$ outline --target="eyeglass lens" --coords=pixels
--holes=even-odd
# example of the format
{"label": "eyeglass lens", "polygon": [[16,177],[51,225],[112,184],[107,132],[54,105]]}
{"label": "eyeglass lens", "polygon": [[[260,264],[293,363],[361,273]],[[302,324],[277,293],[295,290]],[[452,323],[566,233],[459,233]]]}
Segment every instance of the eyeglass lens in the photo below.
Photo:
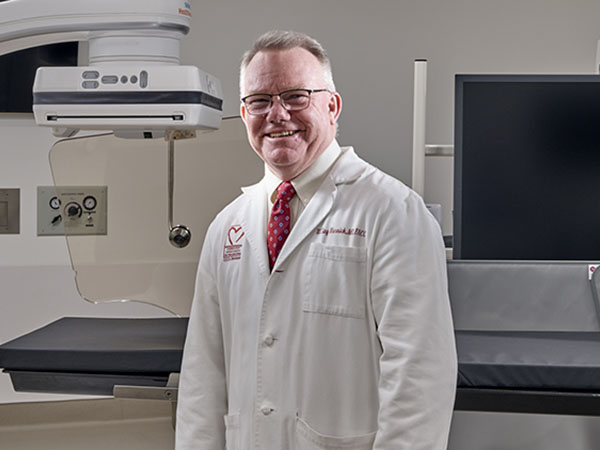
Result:
{"label": "eyeglass lens", "polygon": [[287,91],[273,96],[265,94],[252,95],[246,98],[244,102],[249,113],[254,114],[260,114],[268,112],[272,105],[273,97],[278,96],[281,103],[284,108],[289,111],[295,111],[307,108],[310,102],[310,91],[304,90],[296,90],[292,91]]}

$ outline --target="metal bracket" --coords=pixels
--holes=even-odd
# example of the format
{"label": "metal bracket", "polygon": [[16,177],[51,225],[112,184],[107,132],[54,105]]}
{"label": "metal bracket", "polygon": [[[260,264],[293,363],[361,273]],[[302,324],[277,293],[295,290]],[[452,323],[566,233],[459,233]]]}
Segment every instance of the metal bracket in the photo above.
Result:
{"label": "metal bracket", "polygon": [[168,381],[165,387],[132,386],[128,385],[115,385],[113,389],[113,396],[116,398],[140,399],[147,400],[166,400],[171,402],[172,408],[172,422],[173,428],[175,428],[176,420],[177,398],[180,373],[171,373],[169,376]]}
{"label": "metal bracket", "polygon": [[176,402],[177,399],[179,373],[172,373],[169,377],[166,387],[141,386],[119,385],[115,385],[113,389],[113,395],[117,398],[144,399],[149,400],[166,400]]}
{"label": "metal bracket", "polygon": [[164,139],[167,141],[196,138],[197,134],[196,135],[196,130],[167,130]]}

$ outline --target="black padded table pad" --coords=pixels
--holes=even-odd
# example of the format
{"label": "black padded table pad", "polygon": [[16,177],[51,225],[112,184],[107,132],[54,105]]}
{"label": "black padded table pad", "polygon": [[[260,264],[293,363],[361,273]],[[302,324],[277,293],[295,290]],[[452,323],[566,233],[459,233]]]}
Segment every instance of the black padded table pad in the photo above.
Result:
{"label": "black padded table pad", "polygon": [[[9,373],[16,391],[111,395],[114,384],[146,386],[165,386],[170,373],[179,372],[188,320],[184,318],[130,319],[78,318],[64,318],[0,346],[0,367]],[[600,415],[600,333],[589,332],[489,331],[456,331],[459,368],[456,409],[571,414]]]}
{"label": "black padded table pad", "polygon": [[459,368],[458,387],[506,389],[532,389],[566,391],[589,391],[600,392],[600,332],[493,331],[456,331]]}
{"label": "black padded table pad", "polygon": [[0,346],[0,367],[8,371],[67,372],[82,373],[153,374],[179,372],[188,319],[182,318],[122,319],[118,318],[82,318],[66,317]]}

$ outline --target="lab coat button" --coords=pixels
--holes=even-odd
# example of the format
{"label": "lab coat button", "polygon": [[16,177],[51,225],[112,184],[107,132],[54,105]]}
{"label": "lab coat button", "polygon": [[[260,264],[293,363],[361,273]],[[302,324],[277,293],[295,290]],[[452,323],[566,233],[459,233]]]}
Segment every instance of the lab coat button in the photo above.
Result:
{"label": "lab coat button", "polygon": [[272,412],[272,408],[271,408],[268,406],[264,406],[260,408],[263,415],[267,416],[268,415]]}
{"label": "lab coat button", "polygon": [[270,346],[272,346],[275,340],[273,336],[269,334],[269,335],[266,336],[264,340],[265,345]]}

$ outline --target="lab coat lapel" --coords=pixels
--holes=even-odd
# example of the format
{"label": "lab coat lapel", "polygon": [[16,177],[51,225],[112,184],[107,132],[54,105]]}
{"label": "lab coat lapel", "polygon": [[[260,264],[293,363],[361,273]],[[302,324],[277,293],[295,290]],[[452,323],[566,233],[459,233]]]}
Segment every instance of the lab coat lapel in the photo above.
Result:
{"label": "lab coat lapel", "polygon": [[260,183],[249,187],[243,188],[243,192],[248,196],[248,200],[245,206],[245,211],[241,214],[243,228],[246,233],[246,239],[255,255],[255,259],[260,273],[265,280],[270,276],[270,270],[268,262],[266,238],[265,221],[267,204],[266,197]]}
{"label": "lab coat lapel", "polygon": [[327,177],[298,219],[283,247],[274,267],[274,269],[281,265],[294,250],[324,219],[329,213],[332,208],[337,190],[333,180],[329,177]]}

